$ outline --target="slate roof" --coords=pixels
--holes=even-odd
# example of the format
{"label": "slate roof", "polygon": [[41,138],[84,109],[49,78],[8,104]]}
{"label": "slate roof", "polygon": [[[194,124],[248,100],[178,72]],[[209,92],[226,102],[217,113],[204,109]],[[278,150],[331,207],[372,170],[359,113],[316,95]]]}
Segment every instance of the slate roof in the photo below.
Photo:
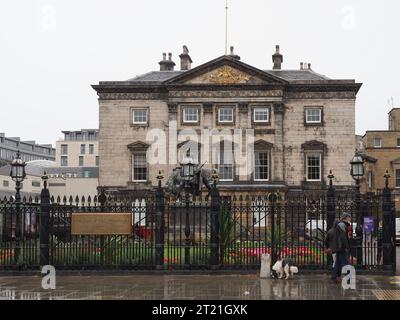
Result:
{"label": "slate roof", "polygon": [[317,73],[311,70],[265,70],[265,73],[266,72],[279,77],[287,81],[312,81],[331,80],[331,79],[323,75]]}
{"label": "slate roof", "polygon": [[185,72],[186,71],[153,71],[147,73],[128,80],[128,81],[133,82],[162,82],[170,79]]}
{"label": "slate roof", "polygon": [[[276,76],[282,79],[290,82],[297,81],[318,81],[331,80],[331,79],[323,75],[317,73],[311,70],[262,70],[265,72],[274,76]],[[128,80],[128,82],[143,83],[161,83],[182,74],[187,71],[152,71],[136,77]]]}

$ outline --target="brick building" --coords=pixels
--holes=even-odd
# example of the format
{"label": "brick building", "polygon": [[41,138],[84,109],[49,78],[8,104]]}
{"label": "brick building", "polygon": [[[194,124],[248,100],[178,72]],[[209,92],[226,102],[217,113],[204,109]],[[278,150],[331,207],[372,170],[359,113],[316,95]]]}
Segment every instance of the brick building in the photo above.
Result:
{"label": "brick building", "polygon": [[[261,193],[272,190],[289,190],[320,189],[326,186],[329,170],[333,170],[337,187],[346,187],[354,184],[349,172],[349,163],[355,151],[355,107],[356,97],[361,85],[353,80],[334,80],[312,70],[311,65],[302,63],[299,70],[282,70],[283,58],[278,45],[272,58],[273,70],[259,69],[243,62],[231,49],[231,54],[222,56],[193,68],[189,51],[185,45],[180,57],[180,70],[176,70],[172,55],[164,55],[159,64],[161,69],[124,81],[102,81],[93,87],[97,92],[99,99],[99,154],[100,158],[99,185],[111,190],[125,191],[150,188],[157,183],[156,178],[159,168],[167,178],[184,154],[197,153],[196,161],[219,171],[220,190],[231,195],[236,192]],[[216,131],[221,137],[218,142],[209,139]],[[253,138],[247,138],[246,129],[253,129]],[[163,161],[153,162],[148,157],[158,157]],[[249,150],[246,142],[253,139],[254,143]],[[231,136],[241,129],[238,140]],[[155,141],[165,149],[153,148]],[[233,150],[225,147],[233,144]]]}

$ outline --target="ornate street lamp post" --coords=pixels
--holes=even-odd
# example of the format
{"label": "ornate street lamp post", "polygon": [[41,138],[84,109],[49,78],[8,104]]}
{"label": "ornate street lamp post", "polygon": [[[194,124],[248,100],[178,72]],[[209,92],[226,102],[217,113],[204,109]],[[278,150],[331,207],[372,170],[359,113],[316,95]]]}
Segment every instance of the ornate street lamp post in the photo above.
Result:
{"label": "ornate street lamp post", "polygon": [[364,174],[364,169],[363,160],[361,156],[356,153],[352,159],[350,163],[351,167],[351,175],[356,183],[356,190],[355,199],[356,205],[357,225],[356,232],[357,240],[356,238],[357,250],[357,264],[360,265],[362,264],[362,250],[363,234],[363,230],[362,226],[364,222],[364,214],[362,209],[361,211],[361,203],[360,182]]}
{"label": "ornate street lamp post", "polygon": [[16,156],[11,163],[11,167],[10,176],[15,183],[16,194],[15,197],[15,205],[16,210],[15,221],[15,228],[12,236],[15,240],[16,244],[14,257],[16,262],[18,261],[20,252],[20,232],[21,234],[20,225],[20,206],[21,200],[20,191],[22,187],[22,183],[26,176],[25,168],[26,164],[21,158],[19,150],[17,152]]}
{"label": "ornate street lamp post", "polygon": [[184,265],[185,269],[189,268],[190,262],[190,224],[189,220],[190,204],[190,191],[192,187],[190,183],[193,180],[194,176],[195,165],[193,163],[193,159],[189,158],[181,164],[181,170],[180,172],[185,192],[185,258]]}

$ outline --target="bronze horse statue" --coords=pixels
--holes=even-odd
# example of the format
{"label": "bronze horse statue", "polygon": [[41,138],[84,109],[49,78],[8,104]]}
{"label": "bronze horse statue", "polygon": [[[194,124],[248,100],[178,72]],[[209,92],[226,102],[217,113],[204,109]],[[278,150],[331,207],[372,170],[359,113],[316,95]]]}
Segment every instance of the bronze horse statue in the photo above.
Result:
{"label": "bronze horse statue", "polygon": [[199,196],[203,185],[203,183],[209,192],[211,189],[212,176],[216,171],[212,169],[203,169],[204,164],[200,166],[195,165],[193,178],[189,181],[187,181],[182,177],[181,172],[182,168],[180,167],[175,168],[172,173],[168,179],[167,184],[168,191],[172,194],[177,198],[179,198],[185,188],[185,184],[189,187],[190,193],[194,196]]}

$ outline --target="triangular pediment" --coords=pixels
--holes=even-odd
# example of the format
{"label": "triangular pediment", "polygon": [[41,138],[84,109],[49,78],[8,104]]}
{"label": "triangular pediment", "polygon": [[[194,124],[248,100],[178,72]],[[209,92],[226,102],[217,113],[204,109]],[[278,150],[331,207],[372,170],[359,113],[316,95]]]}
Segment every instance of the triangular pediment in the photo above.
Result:
{"label": "triangular pediment", "polygon": [[221,57],[206,63],[177,76],[167,81],[167,83],[174,84],[182,84],[195,85],[199,84],[212,85],[243,85],[247,84],[251,85],[274,84],[287,84],[284,80],[264,71],[253,67],[229,56],[223,56]]}
{"label": "triangular pediment", "polygon": [[393,160],[392,159],[391,164],[400,164],[400,158],[397,158]]}
{"label": "triangular pediment", "polygon": [[126,147],[132,151],[146,151],[150,146],[150,145],[146,143],[141,141],[136,141],[138,142],[131,143]]}

